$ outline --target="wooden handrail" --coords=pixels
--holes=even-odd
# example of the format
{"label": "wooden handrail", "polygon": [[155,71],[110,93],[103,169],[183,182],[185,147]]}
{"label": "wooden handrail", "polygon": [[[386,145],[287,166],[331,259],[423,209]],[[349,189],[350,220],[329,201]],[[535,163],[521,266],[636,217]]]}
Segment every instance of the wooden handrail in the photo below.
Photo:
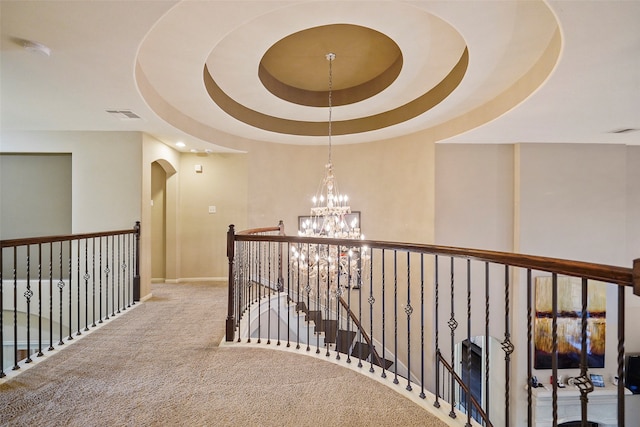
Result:
{"label": "wooden handrail", "polygon": [[[263,228],[258,228],[250,229],[238,232],[236,232],[236,236],[250,236],[254,237],[258,235],[271,232],[280,231],[280,227],[261,227]],[[237,239],[235,240],[239,240],[241,239]]]}
{"label": "wooden handrail", "polygon": [[236,241],[261,241],[284,242],[299,244],[313,244],[336,245],[352,247],[365,247],[415,252],[434,255],[453,256],[460,258],[489,262],[534,270],[550,272],[612,283],[622,286],[632,286],[636,290],[636,294],[640,296],[640,260],[635,260],[633,269],[624,267],[532,255],[446,246],[408,243],[388,242],[371,240],[338,239],[318,237],[272,235],[249,235],[244,233],[236,235]]}
{"label": "wooden handrail", "polygon": [[139,229],[135,227],[130,229],[100,232],[78,234],[66,235],[60,235],[37,237],[13,239],[0,240],[0,248],[19,246],[25,246],[46,243],[50,243],[63,241],[76,240],[117,235],[130,234],[138,234]]}

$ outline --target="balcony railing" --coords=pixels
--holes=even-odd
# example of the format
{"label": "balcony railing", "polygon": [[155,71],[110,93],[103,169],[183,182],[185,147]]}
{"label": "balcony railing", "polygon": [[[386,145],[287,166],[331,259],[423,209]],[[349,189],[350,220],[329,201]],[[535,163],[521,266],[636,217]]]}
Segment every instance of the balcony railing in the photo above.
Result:
{"label": "balcony railing", "polygon": [[0,378],[6,376],[6,369],[20,370],[20,360],[27,364],[32,362],[32,357],[41,357],[48,351],[54,350],[54,345],[61,345],[122,312],[140,299],[139,252],[140,224],[138,221],[132,229],[93,233],[6,240],[0,241],[0,305],[2,312],[0,319],[0,361]]}
{"label": "balcony railing", "polygon": [[[567,413],[559,414],[558,397],[561,384],[557,379],[547,383],[552,402],[549,414],[535,413],[536,376],[559,379],[562,368],[574,367],[571,386],[580,392],[580,413],[570,420],[623,426],[625,416],[624,351],[625,319],[625,287],[633,287],[635,295],[640,295],[640,258],[629,268],[501,252],[440,246],[376,241],[285,236],[282,225],[236,233],[232,224],[228,233],[229,286],[226,340],[284,345],[308,352],[320,353],[364,366],[425,399],[454,418],[464,414],[467,424],[513,426],[515,407],[525,401],[528,426],[535,425],[535,417],[553,419],[553,425],[566,421]],[[618,338],[615,374],[620,379],[614,393],[617,403],[612,420],[589,408],[589,394],[595,389],[589,373],[603,373],[606,320]],[[515,370],[514,354],[526,354],[526,372]],[[604,314],[606,294],[615,296],[617,310]],[[323,262],[303,263],[299,254],[327,257]]]}

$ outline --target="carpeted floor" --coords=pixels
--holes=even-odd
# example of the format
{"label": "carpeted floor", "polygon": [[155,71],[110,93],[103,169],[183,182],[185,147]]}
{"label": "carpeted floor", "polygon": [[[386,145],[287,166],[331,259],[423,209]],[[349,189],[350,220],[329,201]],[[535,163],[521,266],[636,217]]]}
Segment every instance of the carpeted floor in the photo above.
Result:
{"label": "carpeted floor", "polygon": [[223,337],[226,312],[226,283],[154,285],[152,298],[113,320],[67,348],[46,354],[45,359],[19,375],[0,384],[0,425],[8,426],[242,426],[440,426],[445,424],[409,399],[367,377],[335,364],[302,355],[245,346],[218,346]]}

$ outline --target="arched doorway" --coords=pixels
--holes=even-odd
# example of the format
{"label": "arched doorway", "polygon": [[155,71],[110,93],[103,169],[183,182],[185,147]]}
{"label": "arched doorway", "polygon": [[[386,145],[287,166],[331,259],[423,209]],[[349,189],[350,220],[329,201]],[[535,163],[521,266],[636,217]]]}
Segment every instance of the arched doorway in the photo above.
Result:
{"label": "arched doorway", "polygon": [[160,159],[151,163],[151,231],[150,235],[151,245],[151,282],[164,282],[171,278],[175,279],[175,268],[170,267],[175,264],[175,251],[168,251],[168,243],[173,240],[170,230],[176,228],[171,226],[171,222],[175,220],[175,216],[171,213],[175,211],[175,207],[170,201],[176,197],[172,193],[171,186],[166,185],[170,178],[176,173],[176,169],[168,161]]}

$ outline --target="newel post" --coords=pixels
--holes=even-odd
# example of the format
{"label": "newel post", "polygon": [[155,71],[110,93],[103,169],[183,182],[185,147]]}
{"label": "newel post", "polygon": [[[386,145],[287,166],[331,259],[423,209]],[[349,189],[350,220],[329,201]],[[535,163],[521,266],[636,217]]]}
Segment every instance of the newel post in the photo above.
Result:
{"label": "newel post", "polygon": [[230,342],[234,340],[235,327],[234,310],[234,263],[235,241],[235,234],[234,225],[231,224],[227,233],[227,255],[229,264],[228,269],[228,312],[226,322],[226,341]]}
{"label": "newel post", "polygon": [[135,262],[133,282],[133,302],[140,301],[140,239],[141,225],[140,221],[136,221],[134,226],[135,234]]}
{"label": "newel post", "polygon": [[639,259],[635,259],[633,263],[633,282],[634,294],[638,296],[640,296],[640,257]]}

